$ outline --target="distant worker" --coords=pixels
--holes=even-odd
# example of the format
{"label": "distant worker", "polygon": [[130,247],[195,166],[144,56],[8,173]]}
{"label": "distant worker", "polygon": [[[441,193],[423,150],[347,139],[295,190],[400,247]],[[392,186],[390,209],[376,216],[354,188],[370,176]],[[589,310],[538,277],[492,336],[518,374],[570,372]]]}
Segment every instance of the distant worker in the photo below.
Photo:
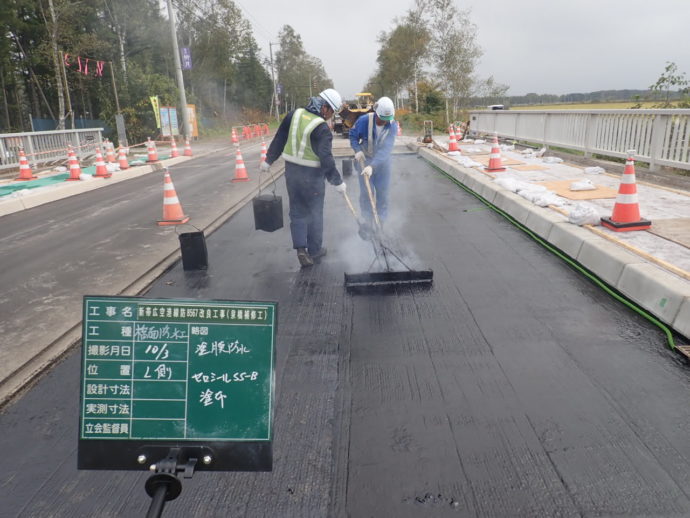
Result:
{"label": "distant worker", "polygon": [[326,255],[327,249],[322,246],[323,232],[323,213],[326,179],[341,193],[346,193],[346,185],[336,167],[332,152],[332,134],[326,121],[341,110],[342,104],[341,96],[333,89],[326,89],[315,97],[311,97],[306,108],[299,108],[287,114],[281,123],[268,149],[266,159],[260,166],[261,171],[268,172],[271,164],[281,156],[285,159],[285,177],[289,200],[289,212],[292,241],[301,267],[308,267],[314,265],[314,260]]}
{"label": "distant worker", "polygon": [[360,172],[360,194],[359,198],[361,211],[367,223],[371,227],[373,219],[373,211],[363,176],[368,176],[373,192],[377,213],[381,222],[385,221],[388,211],[388,193],[391,174],[391,156],[397,133],[397,124],[394,120],[395,112],[393,101],[387,97],[381,97],[374,105],[374,113],[368,113],[360,116],[349,133],[351,147],[355,152],[356,169]]}

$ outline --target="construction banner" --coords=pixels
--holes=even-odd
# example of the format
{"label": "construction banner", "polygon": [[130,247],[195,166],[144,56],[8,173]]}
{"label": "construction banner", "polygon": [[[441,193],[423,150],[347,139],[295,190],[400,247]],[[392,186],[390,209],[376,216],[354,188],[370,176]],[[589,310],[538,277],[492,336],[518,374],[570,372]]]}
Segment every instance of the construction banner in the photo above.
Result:
{"label": "construction banner", "polygon": [[160,106],[158,96],[151,96],[150,99],[154,112],[156,120],[156,126],[157,128],[161,128],[160,110]]}
{"label": "construction banner", "polygon": [[191,127],[191,131],[186,134],[192,133],[191,134],[192,137],[198,138],[199,134],[198,129],[198,125],[196,115],[196,110],[195,105],[191,104],[187,104],[187,110],[189,119],[189,123]]}

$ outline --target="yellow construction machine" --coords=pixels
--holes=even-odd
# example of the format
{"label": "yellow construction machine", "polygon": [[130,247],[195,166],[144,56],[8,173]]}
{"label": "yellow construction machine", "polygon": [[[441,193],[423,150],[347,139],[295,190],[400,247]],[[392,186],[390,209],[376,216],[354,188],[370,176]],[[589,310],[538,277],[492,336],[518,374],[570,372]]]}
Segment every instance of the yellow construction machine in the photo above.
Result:
{"label": "yellow construction machine", "polygon": [[372,93],[367,92],[355,93],[357,99],[353,102],[346,102],[339,115],[335,116],[334,127],[334,132],[341,133],[344,138],[349,138],[349,131],[354,125],[357,119],[363,114],[374,111],[373,106],[374,102]]}

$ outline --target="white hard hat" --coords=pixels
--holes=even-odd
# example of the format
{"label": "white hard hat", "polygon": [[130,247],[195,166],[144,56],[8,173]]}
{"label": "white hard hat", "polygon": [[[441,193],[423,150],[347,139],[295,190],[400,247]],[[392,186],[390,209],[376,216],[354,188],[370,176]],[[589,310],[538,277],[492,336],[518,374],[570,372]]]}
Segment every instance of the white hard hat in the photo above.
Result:
{"label": "white hard hat", "polygon": [[381,97],[374,106],[374,109],[378,117],[382,120],[386,121],[390,121],[394,120],[395,110],[393,102],[389,97]]}
{"label": "white hard hat", "polygon": [[342,99],[339,93],[335,89],[328,88],[319,94],[320,97],[326,100],[335,113],[340,112],[342,105]]}

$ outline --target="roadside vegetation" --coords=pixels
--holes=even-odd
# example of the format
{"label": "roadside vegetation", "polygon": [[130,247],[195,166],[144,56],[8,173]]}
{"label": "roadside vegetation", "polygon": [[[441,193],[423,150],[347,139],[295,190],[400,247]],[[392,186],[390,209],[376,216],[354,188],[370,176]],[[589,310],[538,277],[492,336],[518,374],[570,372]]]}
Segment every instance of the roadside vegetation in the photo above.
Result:
{"label": "roadside vegetation", "polygon": [[[106,126],[106,135],[115,141],[115,115],[121,111],[131,140],[138,141],[158,133],[151,97],[157,96],[159,105],[180,108],[172,47],[171,30],[166,3],[158,0],[100,0],[96,2],[76,2],[72,0],[5,0],[0,3],[0,28],[4,36],[0,41],[0,132],[30,131],[38,123],[45,123],[51,129],[91,126]],[[245,123],[268,122],[273,104],[273,85],[269,60],[261,54],[250,23],[239,5],[231,0],[173,0],[179,47],[189,49],[191,68],[183,70],[187,103],[195,105],[201,134],[227,134],[231,126]],[[279,48],[275,56],[277,82],[283,84],[282,109],[306,98],[312,88],[324,88],[332,84],[319,60],[304,51],[300,37],[291,27],[285,26],[278,36]]]}

